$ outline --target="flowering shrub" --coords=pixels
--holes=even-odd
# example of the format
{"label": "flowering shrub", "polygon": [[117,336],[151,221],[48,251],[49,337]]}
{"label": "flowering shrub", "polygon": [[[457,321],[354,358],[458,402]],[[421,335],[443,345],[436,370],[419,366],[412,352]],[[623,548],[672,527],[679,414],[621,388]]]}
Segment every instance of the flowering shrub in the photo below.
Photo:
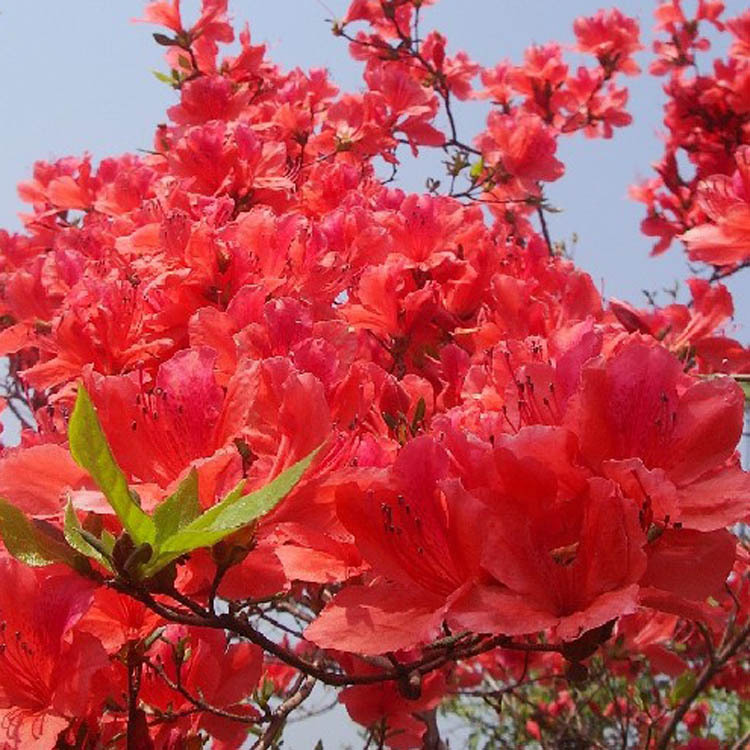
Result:
{"label": "flowering shrub", "polygon": [[[692,18],[677,0],[659,4],[652,74],[666,76],[665,153],[654,179],[632,190],[648,207],[643,232],[658,237],[657,253],[677,241],[707,269],[688,281],[692,302],[640,310],[625,301],[606,300],[549,235],[545,185],[563,176],[557,140],[572,134],[609,138],[628,123],[626,77],[638,74],[639,24],[616,9],[574,21],[576,47],[590,62],[573,71],[559,43],[530,47],[522,63],[483,69],[434,30],[420,37],[419,23],[432,0],[355,0],[332,30],[364,65],[364,91],[341,94],[323,71],[279,70],[243,28],[235,56],[218,54],[235,36],[224,0],[204,0],[196,23],[182,19],[178,0],[149,2],[141,20],[156,25],[178,100],[145,156],[39,162],[19,193],[31,206],[21,234],[0,233],[0,353],[10,362],[5,405],[22,419],[21,443],[0,456],[0,746],[4,748],[199,748],[211,738],[214,748],[277,747],[286,721],[320,684],[331,686],[372,747],[441,749],[438,709],[466,722],[475,747],[740,748],[750,735],[750,550],[742,522],[750,522],[750,478],[738,461],[750,351],[723,331],[734,310],[722,279],[750,264],[750,11],[728,19],[721,2],[700,0]],[[402,159],[441,148],[449,179],[416,196],[391,186]],[[491,101],[485,130],[467,141],[455,125],[456,101]],[[728,57],[699,75],[695,56],[709,48],[704,25],[731,36]],[[694,174],[680,175],[678,153],[686,154]]]}

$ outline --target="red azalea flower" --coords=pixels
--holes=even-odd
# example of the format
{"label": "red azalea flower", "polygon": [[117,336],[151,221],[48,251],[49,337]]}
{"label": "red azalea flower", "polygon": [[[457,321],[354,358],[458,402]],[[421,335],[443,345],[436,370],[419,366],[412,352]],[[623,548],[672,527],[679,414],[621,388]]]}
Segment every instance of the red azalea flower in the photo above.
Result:
{"label": "red azalea flower", "polygon": [[635,472],[640,477],[651,473],[666,491],[669,481],[676,489],[676,508],[656,510],[657,520],[664,521],[664,512],[687,527],[705,531],[722,528],[745,517],[749,513],[746,499],[750,478],[732,459],[742,430],[744,398],[740,388],[729,377],[697,382],[682,373],[679,361],[662,348],[634,338],[628,341],[606,361],[592,361],[582,370],[580,392],[569,405],[565,421],[580,437],[581,454],[593,470],[620,480]]}
{"label": "red azalea flower", "polygon": [[73,574],[33,570],[4,555],[0,560],[0,741],[6,750],[22,750],[33,747],[53,747],[59,733],[96,703],[98,696],[91,693],[91,680],[97,671],[107,666],[106,654],[97,638],[77,629],[76,625],[90,605],[93,590],[91,585]]}

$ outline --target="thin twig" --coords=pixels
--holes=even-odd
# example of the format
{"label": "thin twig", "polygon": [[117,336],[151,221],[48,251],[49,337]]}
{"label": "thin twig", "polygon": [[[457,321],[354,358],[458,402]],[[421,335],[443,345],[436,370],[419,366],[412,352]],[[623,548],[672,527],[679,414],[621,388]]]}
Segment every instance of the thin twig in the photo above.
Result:
{"label": "thin twig", "polygon": [[315,678],[308,676],[304,676],[298,682],[291,695],[274,710],[272,720],[261,736],[253,746],[252,750],[266,750],[272,746],[290,714],[309,697],[316,684]]}
{"label": "thin twig", "polygon": [[548,228],[544,214],[544,210],[542,205],[537,205],[537,215],[538,215],[543,235],[550,255],[554,255],[554,252]]}
{"label": "thin twig", "polygon": [[750,637],[750,624],[748,624],[727,644],[726,648],[717,654],[714,660],[705,666],[689,694],[680,704],[675,711],[668,725],[655,746],[655,750],[667,750],[671,739],[682,719],[698,696],[708,687],[711,681],[740,649]]}
{"label": "thin twig", "polygon": [[131,649],[128,653],[127,661],[128,681],[127,708],[128,712],[126,735],[126,746],[127,750],[139,750],[138,724],[138,699],[140,688],[142,667],[142,663],[134,659],[134,654]]}
{"label": "thin twig", "polygon": [[198,697],[191,694],[184,686],[181,679],[181,671],[178,667],[177,680],[171,680],[166,673],[163,667],[149,660],[148,665],[170,688],[181,695],[197,709],[230,720],[246,724],[258,724],[258,719],[252,716],[233,713],[212,705]]}

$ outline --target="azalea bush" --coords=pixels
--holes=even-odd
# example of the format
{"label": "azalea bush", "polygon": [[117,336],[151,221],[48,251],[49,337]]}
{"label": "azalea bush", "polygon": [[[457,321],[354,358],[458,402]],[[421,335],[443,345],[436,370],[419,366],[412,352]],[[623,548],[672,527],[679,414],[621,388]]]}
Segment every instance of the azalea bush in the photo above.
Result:
{"label": "azalea bush", "polygon": [[[572,22],[578,68],[558,42],[529,47],[522,61],[483,68],[429,26],[429,0],[355,0],[331,30],[365,69],[361,92],[340,92],[324,70],[281,70],[243,27],[235,37],[225,0],[204,0],[198,20],[182,18],[178,0],[149,2],[143,15],[168,61],[161,78],[176,98],[149,151],[93,161],[87,155],[39,163],[18,192],[29,205],[21,234],[0,233],[0,353],[7,359],[4,406],[20,421],[20,445],[4,447],[0,464],[0,747],[10,749],[281,747],[287,721],[330,699],[343,705],[369,748],[443,748],[456,748],[742,748],[750,738],[750,479],[738,460],[750,350],[726,334],[734,305],[722,280],[750,265],[750,10],[733,16],[716,0],[662,2],[655,8],[657,33],[647,73],[664,79],[664,156],[632,196],[646,205],[642,231],[657,240],[654,252],[685,252],[691,261],[690,299],[662,306],[604,298],[553,235],[545,187],[565,174],[555,150],[564,137],[610,138],[629,124],[627,78],[639,74],[640,25],[617,8]],[[426,175],[425,193],[408,195],[399,186],[399,165],[435,150],[442,154],[445,175]],[[484,130],[460,133],[457,110],[490,105]],[[708,38],[722,40],[722,54],[713,61]]]}

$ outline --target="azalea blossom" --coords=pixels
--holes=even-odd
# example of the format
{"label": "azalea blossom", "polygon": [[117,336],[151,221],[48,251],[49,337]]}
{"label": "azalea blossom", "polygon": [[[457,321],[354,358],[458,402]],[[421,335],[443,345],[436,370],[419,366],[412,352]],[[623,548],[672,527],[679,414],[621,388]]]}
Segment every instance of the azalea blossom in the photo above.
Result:
{"label": "azalea blossom", "polygon": [[[0,747],[163,749],[276,747],[286,726],[328,692],[364,730],[367,747],[442,748],[443,714],[467,722],[475,740],[518,747],[642,746],[715,747],[746,729],[726,708],[748,699],[750,477],[739,456],[750,353],[740,339],[726,277],[740,273],[750,259],[750,83],[748,13],[728,19],[722,2],[658,2],[651,62],[642,66],[640,23],[617,8],[573,20],[567,37],[533,43],[517,61],[500,56],[481,64],[430,24],[430,0],[354,0],[330,28],[362,66],[362,87],[340,91],[326,69],[286,70],[230,18],[227,0],[203,0],[193,20],[177,0],[148,2],[139,21],[156,26],[174,98],[147,151],[97,161],[87,154],[37,162],[18,192],[28,207],[18,233],[0,232],[0,351],[8,365],[0,406],[18,423],[19,445],[5,431],[0,460]],[[661,253],[677,239],[697,265],[669,305],[610,298],[561,243],[548,190],[576,170],[564,160],[563,138],[614,138],[630,124],[628,80],[642,68],[664,78],[664,153],[651,177],[630,192],[647,206],[642,229]],[[439,165],[419,193],[405,189],[401,165],[432,151]],[[487,110],[477,133],[464,133],[464,114],[480,100]],[[713,66],[700,65],[713,37],[730,39]],[[722,710],[722,741],[707,735]]]}

